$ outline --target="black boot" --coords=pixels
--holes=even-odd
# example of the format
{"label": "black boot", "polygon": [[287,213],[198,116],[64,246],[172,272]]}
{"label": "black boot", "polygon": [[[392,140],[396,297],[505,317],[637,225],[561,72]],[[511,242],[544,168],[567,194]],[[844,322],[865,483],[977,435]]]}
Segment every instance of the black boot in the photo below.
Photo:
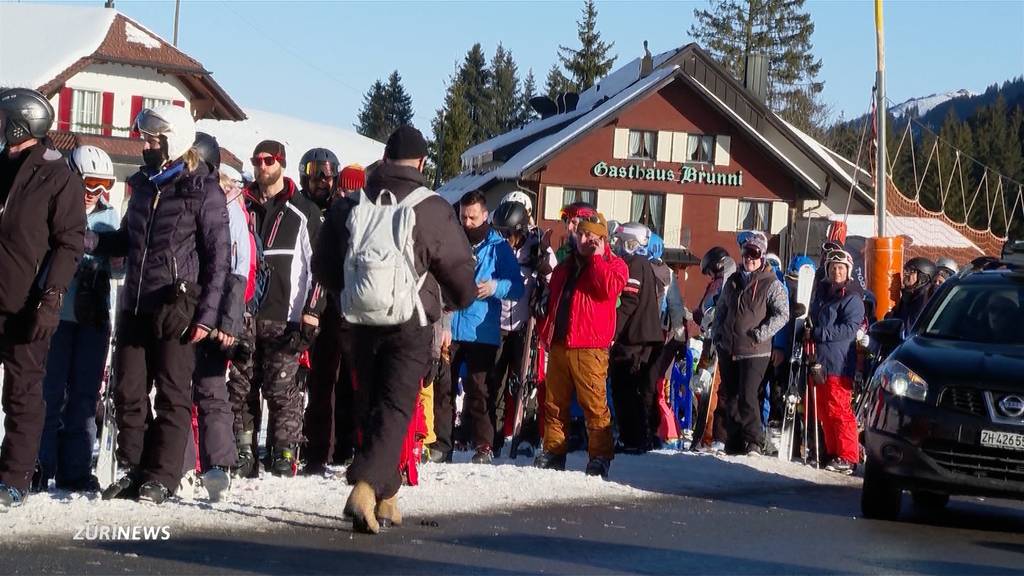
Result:
{"label": "black boot", "polygon": [[139,501],[151,502],[155,504],[161,504],[170,497],[170,491],[160,483],[155,481],[147,481],[139,489],[139,493],[138,497]]}
{"label": "black boot", "polygon": [[599,476],[604,479],[607,479],[608,473],[610,466],[610,459],[596,457],[590,459],[585,472],[587,476]]}
{"label": "black boot", "polygon": [[127,473],[104,489],[101,496],[102,500],[121,499],[137,499],[139,494],[139,489],[141,482],[136,473],[130,469]]}
{"label": "black boot", "polygon": [[232,475],[236,478],[250,478],[255,468],[258,475],[258,463],[252,451],[250,444],[238,444],[237,460],[237,464],[232,470]]}
{"label": "black boot", "polygon": [[271,471],[275,476],[293,477],[297,474],[296,446],[291,446],[280,448],[275,447],[273,453]]}
{"label": "black boot", "polygon": [[564,471],[566,464],[566,455],[556,455],[543,450],[542,452],[537,455],[534,461],[534,466],[537,468]]}

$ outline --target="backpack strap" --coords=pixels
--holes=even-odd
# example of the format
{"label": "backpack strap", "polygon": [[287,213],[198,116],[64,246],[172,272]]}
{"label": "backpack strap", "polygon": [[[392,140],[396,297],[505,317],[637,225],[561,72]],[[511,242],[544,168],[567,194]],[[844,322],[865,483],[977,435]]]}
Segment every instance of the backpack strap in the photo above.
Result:
{"label": "backpack strap", "polygon": [[432,196],[437,195],[434,191],[424,186],[421,186],[413,191],[401,201],[400,205],[413,208],[423,201]]}
{"label": "backpack strap", "polygon": [[[400,205],[411,209],[415,207],[424,200],[436,194],[434,191],[422,185],[413,191],[400,202]],[[419,296],[428,274],[425,272],[419,276],[417,283],[417,287],[416,310],[421,328],[427,326],[428,324],[426,315],[422,300]],[[414,258],[410,255],[409,264],[415,272],[415,263]]]}

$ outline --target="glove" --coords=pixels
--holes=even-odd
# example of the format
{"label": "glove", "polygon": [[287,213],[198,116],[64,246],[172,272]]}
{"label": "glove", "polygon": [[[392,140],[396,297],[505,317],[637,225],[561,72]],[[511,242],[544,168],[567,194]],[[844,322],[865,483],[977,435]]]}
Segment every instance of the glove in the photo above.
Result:
{"label": "glove", "polygon": [[862,348],[866,349],[870,349],[871,340],[868,334],[863,329],[859,329],[857,333],[856,341]]}
{"label": "glove", "polygon": [[306,323],[301,323],[295,328],[286,333],[283,349],[292,354],[300,354],[308,349],[314,343],[319,328]]}
{"label": "glove", "polygon": [[686,329],[685,325],[677,328],[673,331],[672,336],[673,339],[678,342],[686,342],[687,340]]}
{"label": "glove", "polygon": [[52,337],[58,326],[60,320],[59,316],[62,303],[62,295],[55,292],[48,291],[42,297],[31,319],[28,336],[29,336],[29,341],[34,342],[42,340],[48,340]]}
{"label": "glove", "polygon": [[179,281],[169,288],[167,298],[155,314],[154,323],[154,334],[158,340],[173,340],[181,338],[192,323],[198,301],[198,288],[186,281]]}

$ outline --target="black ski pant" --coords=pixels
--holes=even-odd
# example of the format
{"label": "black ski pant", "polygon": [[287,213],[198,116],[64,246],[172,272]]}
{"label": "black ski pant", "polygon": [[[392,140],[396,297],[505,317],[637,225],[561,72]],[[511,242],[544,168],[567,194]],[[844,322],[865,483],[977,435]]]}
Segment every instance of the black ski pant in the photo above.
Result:
{"label": "black ski pant", "polygon": [[[114,391],[118,427],[117,454],[119,463],[138,473],[142,482],[156,481],[172,492],[177,488],[182,474],[186,435],[191,432],[192,380],[195,364],[195,345],[179,340],[158,340],[153,333],[153,316],[124,314],[119,321],[117,344],[114,363],[115,380]],[[147,424],[150,408],[148,391],[150,382],[155,383],[156,393],[154,406],[156,417]]]}
{"label": "black ski pant", "polygon": [[521,382],[527,376],[521,373],[523,355],[527,353],[525,339],[525,328],[515,331],[502,331],[501,343],[497,349],[495,363],[487,375],[487,390],[493,390],[493,409],[488,411],[491,423],[495,430],[493,446],[495,450],[503,444],[504,436],[503,431],[505,418],[510,416],[505,413],[507,408],[505,402],[509,380],[514,376]]}
{"label": "black ski pant", "polygon": [[234,433],[239,442],[250,433],[255,443],[260,415],[258,395],[262,393],[267,402],[269,413],[268,432],[271,436],[272,445],[278,448],[284,448],[300,444],[302,440],[302,394],[296,378],[298,367],[298,354],[285,349],[283,342],[288,331],[292,329],[286,322],[257,320],[253,323],[247,322],[245,338],[253,343],[253,355],[245,362],[231,363],[228,388],[234,415]]}
{"label": "black ski pant", "polygon": [[24,336],[27,332],[27,321],[19,316],[0,316],[0,361],[3,365],[4,373],[2,396],[2,407],[5,414],[4,425],[5,434],[0,451],[0,481],[23,492],[28,491],[34,471],[45,421],[45,404],[43,394],[43,382],[46,360],[50,343],[48,338],[29,343]]}
{"label": "black ski pant", "polygon": [[[193,400],[197,408],[199,439],[199,458],[201,470],[205,472],[214,466],[229,468],[237,465],[237,452],[233,426],[234,416],[226,382],[228,361],[227,356],[218,343],[207,340],[196,346],[196,366],[193,378]],[[184,470],[192,469],[196,460],[196,449],[191,427],[187,435]]]}
{"label": "black ski pant", "polygon": [[361,426],[363,433],[362,444],[346,473],[348,482],[352,484],[362,481],[369,483],[374,489],[378,499],[389,498],[397,493],[402,482],[399,466],[404,439],[415,409],[422,380],[427,373],[431,359],[432,326],[421,327],[413,320],[397,327],[353,326],[353,343],[356,372],[356,384],[368,400],[368,412]]}
{"label": "black ski pant", "polygon": [[451,453],[453,446],[452,436],[454,421],[454,396],[458,386],[458,380],[462,364],[466,365],[466,377],[463,381],[464,396],[463,413],[463,422],[469,432],[469,439],[475,447],[492,447],[495,435],[494,424],[490,415],[495,412],[496,390],[491,389],[487,375],[494,365],[498,347],[494,345],[470,342],[453,342],[450,349],[451,359],[451,384],[434,391],[436,441],[434,448],[446,454]]}
{"label": "black ski pant", "polygon": [[336,463],[342,463],[353,455],[355,436],[352,377],[352,331],[350,326],[344,324],[333,300],[329,300],[321,319],[320,332],[310,352],[311,368],[307,381],[308,399],[304,417],[304,434],[307,443],[304,453],[307,462],[325,464],[332,460]]}
{"label": "black ski pant", "polygon": [[761,446],[763,439],[761,392],[765,371],[770,360],[768,356],[752,358],[734,359],[726,354],[719,354],[719,369],[721,373],[721,383],[718,394],[718,402],[714,417],[714,440],[723,442],[730,451],[740,451],[751,445]]}
{"label": "black ski pant", "polygon": [[620,442],[628,448],[647,451],[652,447],[651,430],[653,421],[655,433],[657,428],[657,421],[655,412],[657,397],[653,366],[658,359],[654,345],[616,345],[612,350],[612,359],[609,368],[616,421],[618,425]]}

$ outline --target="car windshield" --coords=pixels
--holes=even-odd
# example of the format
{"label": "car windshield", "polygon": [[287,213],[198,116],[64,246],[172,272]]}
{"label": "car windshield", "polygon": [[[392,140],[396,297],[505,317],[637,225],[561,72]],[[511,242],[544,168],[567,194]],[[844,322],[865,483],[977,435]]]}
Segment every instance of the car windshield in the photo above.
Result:
{"label": "car windshield", "polygon": [[944,299],[928,322],[924,336],[989,343],[1018,345],[1024,343],[1024,286],[1018,285],[967,284],[956,286],[946,294]]}

